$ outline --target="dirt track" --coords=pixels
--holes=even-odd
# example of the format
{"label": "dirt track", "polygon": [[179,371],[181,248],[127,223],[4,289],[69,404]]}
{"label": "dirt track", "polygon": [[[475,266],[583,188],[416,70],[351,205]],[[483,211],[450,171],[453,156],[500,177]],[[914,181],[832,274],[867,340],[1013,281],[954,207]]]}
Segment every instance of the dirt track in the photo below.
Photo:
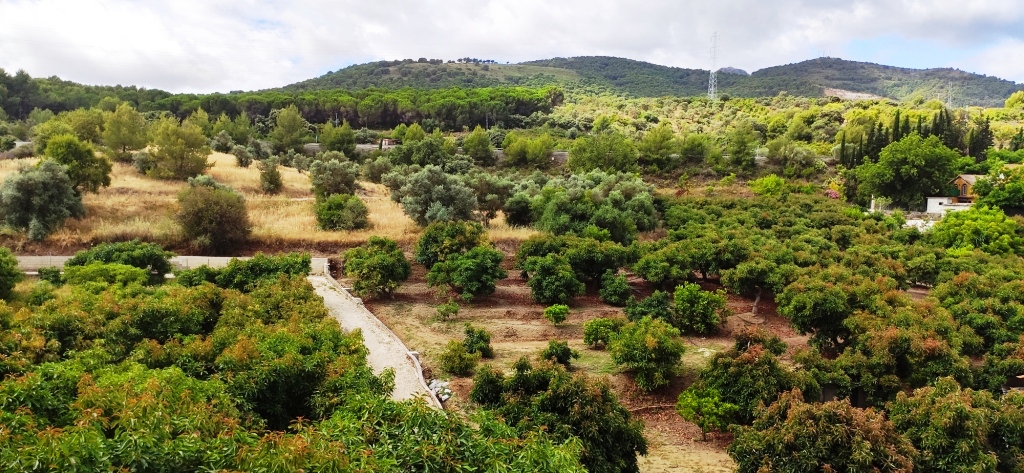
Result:
{"label": "dirt track", "polygon": [[399,338],[353,297],[334,286],[325,276],[311,276],[307,278],[324,301],[326,306],[346,331],[361,329],[365,344],[369,352],[367,362],[377,375],[388,367],[395,370],[395,388],[391,398],[398,400],[423,398],[432,407],[440,407],[432,398],[422,380],[421,374],[408,356],[408,349]]}

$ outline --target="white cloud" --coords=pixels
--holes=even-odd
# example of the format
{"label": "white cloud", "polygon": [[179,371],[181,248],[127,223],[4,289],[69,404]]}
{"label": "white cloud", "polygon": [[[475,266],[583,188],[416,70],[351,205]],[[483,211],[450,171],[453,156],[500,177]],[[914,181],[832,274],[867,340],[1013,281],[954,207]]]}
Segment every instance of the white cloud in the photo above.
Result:
{"label": "white cloud", "polygon": [[925,45],[950,52],[949,61],[931,65],[956,67],[1024,82],[1019,58],[1024,34],[1024,11],[1017,0],[771,0],[696,1],[534,0],[440,0],[402,1],[305,0],[281,1],[231,0],[0,0],[0,15],[6,27],[0,28],[0,66],[10,70],[22,68],[37,76],[56,75],[83,83],[135,84],[175,91],[221,91],[277,87],[356,63],[379,59],[476,57],[514,62],[558,56],[612,55],[683,67],[707,68],[709,39],[714,31],[720,31],[720,64],[753,70],[839,52],[852,41],[894,37],[894,48]]}

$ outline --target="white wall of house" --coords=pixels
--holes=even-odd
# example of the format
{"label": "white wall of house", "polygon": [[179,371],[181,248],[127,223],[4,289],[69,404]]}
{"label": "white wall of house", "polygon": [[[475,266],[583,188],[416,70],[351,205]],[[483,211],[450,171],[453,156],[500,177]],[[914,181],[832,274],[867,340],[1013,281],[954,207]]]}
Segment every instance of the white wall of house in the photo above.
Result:
{"label": "white wall of house", "polygon": [[946,212],[968,210],[971,206],[971,204],[966,204],[954,203],[952,197],[929,197],[927,200],[927,209],[925,213],[939,215],[944,215]]}

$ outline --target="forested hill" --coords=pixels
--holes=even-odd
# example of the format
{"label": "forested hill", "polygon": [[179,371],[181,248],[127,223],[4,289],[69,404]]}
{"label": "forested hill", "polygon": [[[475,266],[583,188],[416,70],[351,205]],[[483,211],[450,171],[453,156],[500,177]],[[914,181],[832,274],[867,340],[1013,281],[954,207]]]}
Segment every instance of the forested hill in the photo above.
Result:
{"label": "forested hill", "polygon": [[[352,90],[372,87],[401,88],[489,87],[499,85],[544,85],[559,84],[570,87],[578,85],[598,86],[617,93],[642,97],[703,95],[707,90],[708,71],[663,66],[629,59],[596,56],[592,57],[557,58],[510,65],[479,63],[448,63],[438,60],[384,61],[352,66],[312,79],[283,87],[287,91],[319,90],[337,88]],[[821,58],[798,63],[762,69],[750,75],[719,73],[719,86],[722,93],[740,97],[773,96],[783,91],[799,96],[823,96],[826,89],[840,89],[903,100],[919,97],[929,99],[945,93],[952,82],[955,102],[964,104],[999,107],[1009,95],[1023,86],[1012,81],[950,69],[910,69],[830,58]]]}

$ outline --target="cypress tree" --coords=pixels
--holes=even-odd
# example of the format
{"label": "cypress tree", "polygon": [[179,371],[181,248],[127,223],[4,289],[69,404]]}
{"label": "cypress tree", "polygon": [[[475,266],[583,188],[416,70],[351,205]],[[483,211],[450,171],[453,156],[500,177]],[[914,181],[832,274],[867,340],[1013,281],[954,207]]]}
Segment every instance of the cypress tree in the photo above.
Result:
{"label": "cypress tree", "polygon": [[893,121],[891,142],[899,141],[902,137],[901,132],[901,111],[897,108]]}
{"label": "cypress tree", "polygon": [[847,162],[846,143],[846,135],[844,131],[841,138],[840,151],[840,161],[844,166],[849,167],[850,162]]}

